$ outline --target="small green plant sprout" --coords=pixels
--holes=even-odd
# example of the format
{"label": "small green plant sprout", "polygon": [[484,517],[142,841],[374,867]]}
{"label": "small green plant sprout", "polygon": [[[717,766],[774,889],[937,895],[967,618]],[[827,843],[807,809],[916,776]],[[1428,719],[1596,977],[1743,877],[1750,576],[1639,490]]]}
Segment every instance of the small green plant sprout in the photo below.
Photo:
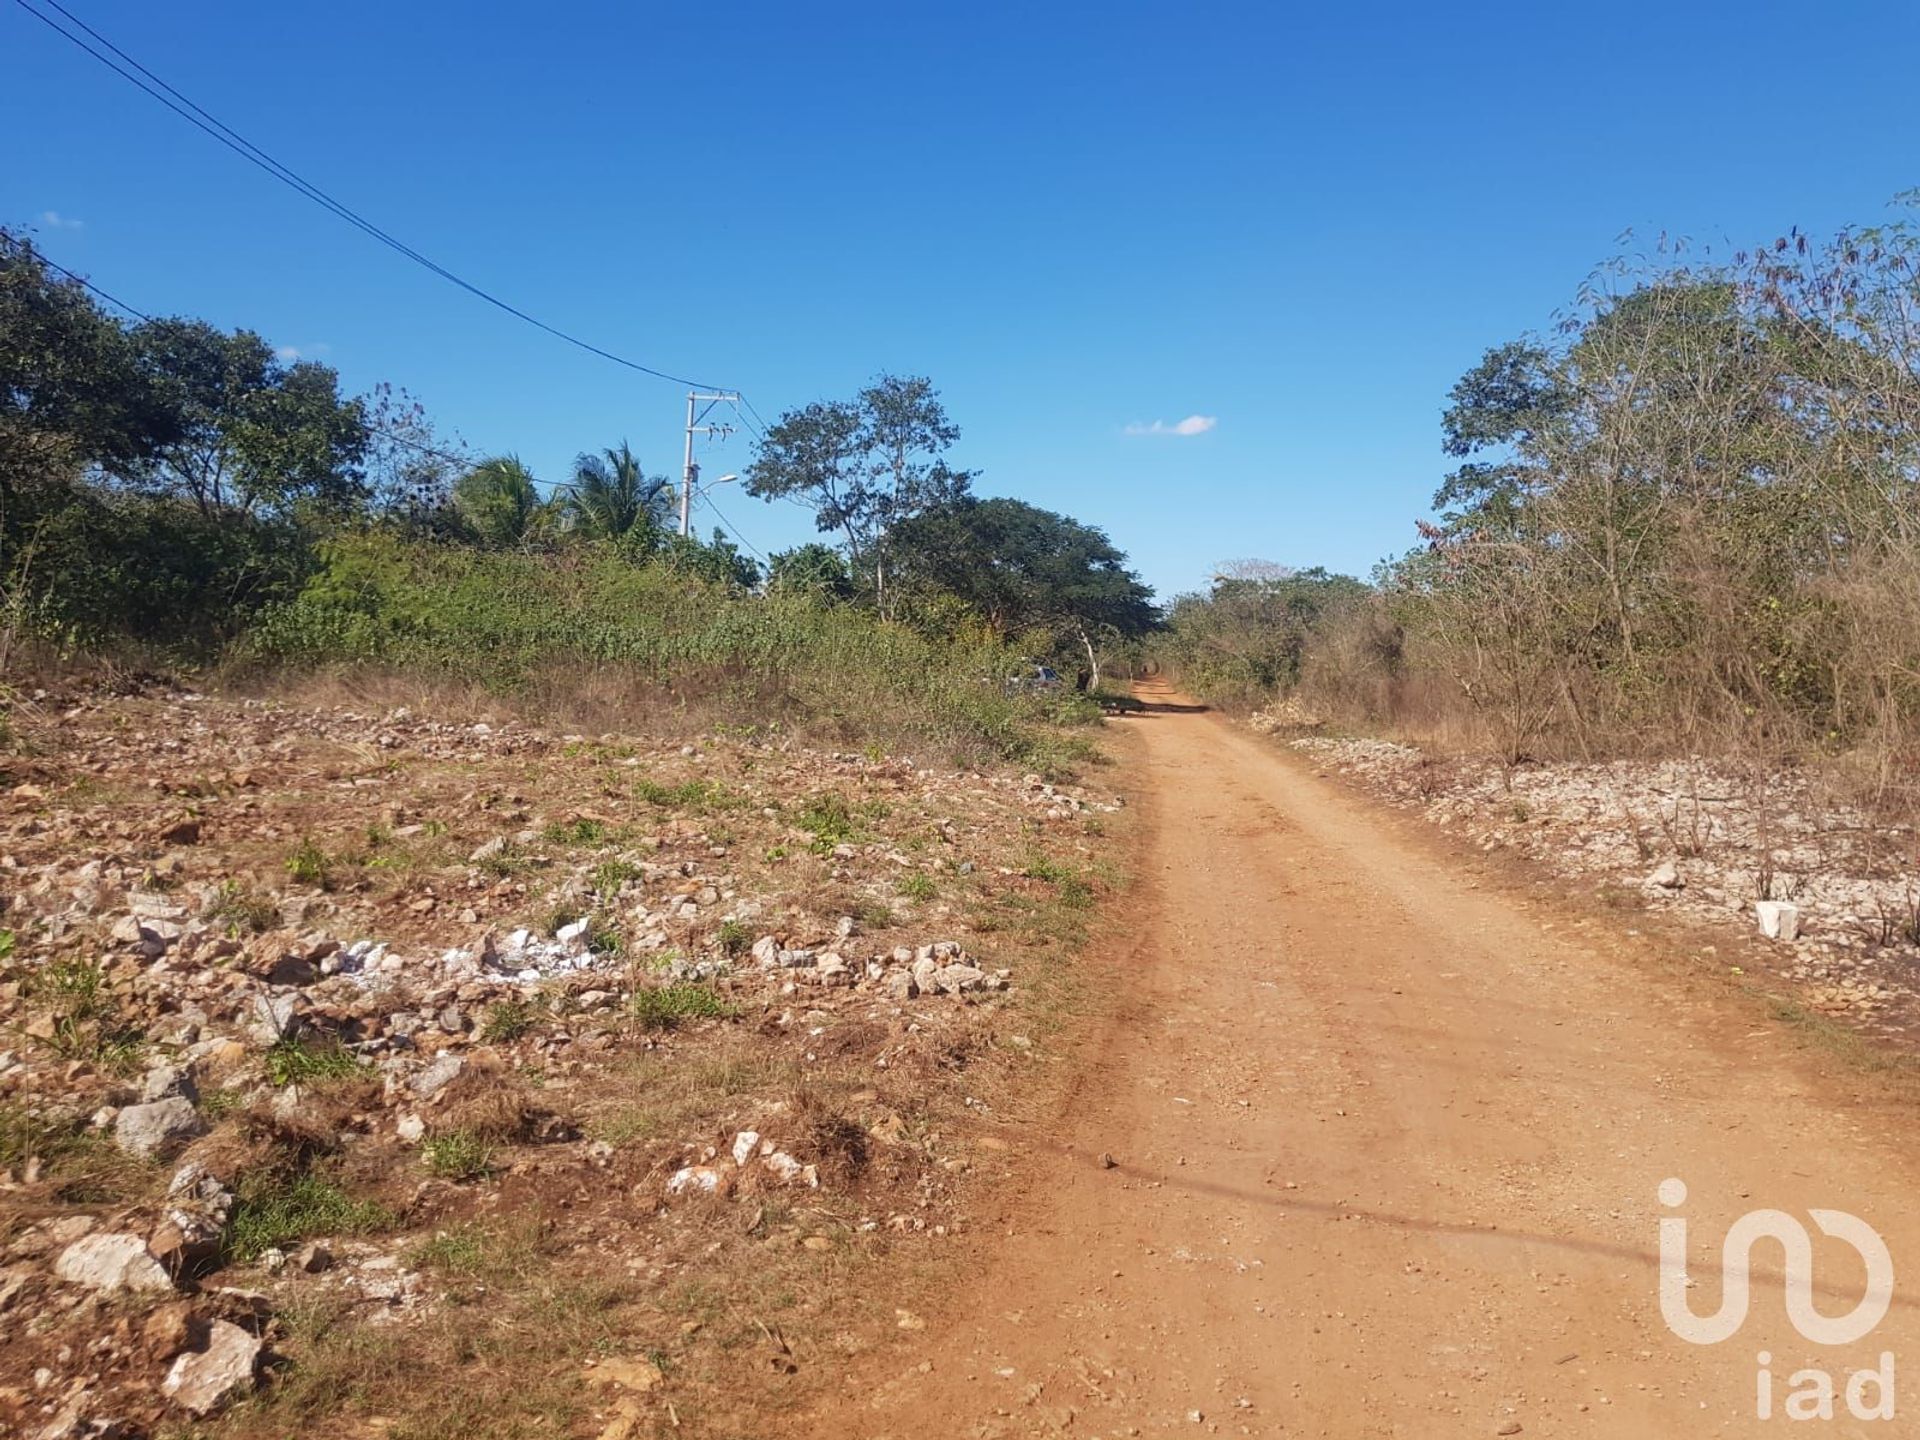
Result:
{"label": "small green plant sprout", "polygon": [[854,840],[860,832],[851,808],[843,796],[830,792],[812,797],[795,814],[796,825],[813,836],[810,848],[817,854],[829,855],[836,846]]}
{"label": "small green plant sprout", "polygon": [[937,889],[933,879],[924,872],[916,871],[907,874],[900,882],[899,892],[903,898],[923,903],[936,897]]}
{"label": "small green plant sprout", "polygon": [[223,926],[230,936],[266,933],[278,919],[278,909],[271,900],[248,889],[233,880],[223,882],[216,897],[206,912],[208,919]]}
{"label": "small green plant sprout", "polygon": [[457,1181],[470,1181],[482,1178],[490,1171],[494,1148],[471,1130],[457,1129],[428,1139],[422,1145],[422,1156],[429,1170],[437,1176]]}
{"label": "small green plant sprout", "polygon": [[537,1013],[532,1003],[520,996],[497,1001],[486,1011],[480,1030],[480,1039],[492,1043],[512,1042],[525,1034],[534,1026]]}
{"label": "small green plant sprout", "polygon": [[286,859],[285,867],[289,876],[295,883],[313,886],[324,890],[330,887],[332,881],[331,862],[325,851],[310,837],[304,837],[299,847]]}
{"label": "small green plant sprout", "polygon": [[544,838],[551,844],[574,846],[599,846],[608,840],[608,828],[604,822],[596,818],[583,816],[564,822],[558,822],[548,825],[542,833]]}
{"label": "small green plant sprout", "polygon": [[730,959],[736,959],[747,951],[753,940],[752,930],[744,923],[736,919],[730,919],[722,923],[715,935],[716,942],[723,954]]}
{"label": "small green plant sprout", "polygon": [[615,859],[604,862],[594,869],[591,880],[594,892],[602,901],[611,901],[616,898],[627,883],[640,878],[642,872],[638,866],[628,861]]}

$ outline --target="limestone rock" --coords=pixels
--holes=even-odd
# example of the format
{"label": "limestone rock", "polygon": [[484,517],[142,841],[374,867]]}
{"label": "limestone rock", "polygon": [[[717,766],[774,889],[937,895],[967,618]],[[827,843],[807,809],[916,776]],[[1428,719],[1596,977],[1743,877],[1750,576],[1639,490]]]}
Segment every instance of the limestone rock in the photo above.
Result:
{"label": "limestone rock", "polygon": [[262,1346],[261,1341],[237,1325],[216,1318],[211,1324],[205,1349],[186,1352],[177,1357],[162,1383],[163,1393],[196,1417],[210,1414],[237,1393],[252,1390]]}
{"label": "limestone rock", "polygon": [[88,1235],[68,1246],[55,1261],[54,1274],[61,1280],[108,1292],[166,1292],[174,1288],[170,1277],[138,1236],[122,1233]]}
{"label": "limestone rock", "polygon": [[204,1133],[207,1127],[205,1122],[191,1101],[182,1096],[174,1095],[167,1098],[122,1109],[115,1119],[115,1141],[121,1150],[141,1158],[151,1158],[174,1146]]}

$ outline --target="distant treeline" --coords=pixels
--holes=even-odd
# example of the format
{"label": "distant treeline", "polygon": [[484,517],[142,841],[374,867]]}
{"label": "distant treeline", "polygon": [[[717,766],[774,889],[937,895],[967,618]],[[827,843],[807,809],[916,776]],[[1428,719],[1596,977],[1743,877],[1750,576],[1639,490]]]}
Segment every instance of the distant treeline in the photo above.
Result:
{"label": "distant treeline", "polygon": [[1444,450],[1461,463],[1440,488],[1417,550],[1379,568],[1371,582],[1247,566],[1173,605],[1164,653],[1200,688],[1243,701],[1287,691],[1330,717],[1491,745],[1511,760],[1546,751],[1591,755],[1657,750],[1790,756],[1822,750],[1864,757],[1883,783],[1913,772],[1920,745],[1920,237],[1903,221],[1818,242],[1794,233],[1715,261],[1668,249],[1597,273],[1552,332],[1497,345],[1453,387],[1443,418]]}
{"label": "distant treeline", "polygon": [[556,666],[615,666],[656,695],[735,699],[745,714],[832,717],[851,734],[888,716],[896,729],[1017,750],[1013,713],[1037,703],[1008,682],[1030,662],[1051,659],[1087,684],[1157,622],[1149,594],[1100,530],[1016,500],[979,497],[942,456],[960,435],[925,378],[882,376],[849,401],[821,401],[784,414],[769,429],[745,478],[749,494],[810,505],[828,539],[758,559],[718,529],[706,540],[678,536],[676,483],[647,473],[627,443],[584,452],[566,475],[546,482],[513,455],[480,456],[437,432],[419,402],[389,387],[347,396],[330,366],[277,350],[259,335],[188,319],[120,320],[81,283],[48,265],[27,236],[0,228],[0,661],[131,650],[174,663],[427,668],[506,687],[535,684]]}

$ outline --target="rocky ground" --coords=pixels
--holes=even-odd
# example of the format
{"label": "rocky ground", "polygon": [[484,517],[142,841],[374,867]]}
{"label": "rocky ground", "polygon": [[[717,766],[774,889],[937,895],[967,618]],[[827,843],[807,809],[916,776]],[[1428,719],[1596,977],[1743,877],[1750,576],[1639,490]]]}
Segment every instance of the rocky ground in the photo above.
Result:
{"label": "rocky ground", "polygon": [[[1414,747],[1376,739],[1297,736],[1289,742],[1325,767],[1489,851],[1514,851],[1629,911],[1641,905],[1714,922],[1733,939],[1763,938],[1765,967],[1795,983],[1805,1005],[1871,1032],[1909,1038],[1920,1026],[1920,842],[1911,829],[1870,816],[1840,796],[1827,776],[1809,771],[1754,775],[1704,760],[1528,763],[1510,771],[1492,760],[1432,756]],[[1286,723],[1255,716],[1255,728],[1286,733]]]}
{"label": "rocky ground", "polygon": [[910,1263],[967,1240],[967,1176],[1002,1149],[993,1121],[1071,994],[1065,965],[1107,871],[1113,795],[1027,776],[960,773],[892,756],[818,753],[773,737],[704,735],[687,742],[552,733],[503,715],[454,719],[154,690],[140,695],[36,694],[13,707],[0,782],[0,1433],[40,1437],[283,1433],[322,1423],[341,1435],[698,1434],[762,1403],[813,1344],[839,1344],[866,1266]]}

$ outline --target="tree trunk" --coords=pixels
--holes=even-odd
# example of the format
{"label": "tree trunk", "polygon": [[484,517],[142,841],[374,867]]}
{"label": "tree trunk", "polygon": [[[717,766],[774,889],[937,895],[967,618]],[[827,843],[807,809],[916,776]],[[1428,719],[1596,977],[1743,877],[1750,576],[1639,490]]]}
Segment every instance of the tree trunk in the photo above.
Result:
{"label": "tree trunk", "polygon": [[1089,684],[1089,691],[1098,691],[1100,683],[1100,668],[1096,653],[1088,635],[1084,629],[1080,629],[1078,633],[1082,644],[1088,656],[1091,673]]}

